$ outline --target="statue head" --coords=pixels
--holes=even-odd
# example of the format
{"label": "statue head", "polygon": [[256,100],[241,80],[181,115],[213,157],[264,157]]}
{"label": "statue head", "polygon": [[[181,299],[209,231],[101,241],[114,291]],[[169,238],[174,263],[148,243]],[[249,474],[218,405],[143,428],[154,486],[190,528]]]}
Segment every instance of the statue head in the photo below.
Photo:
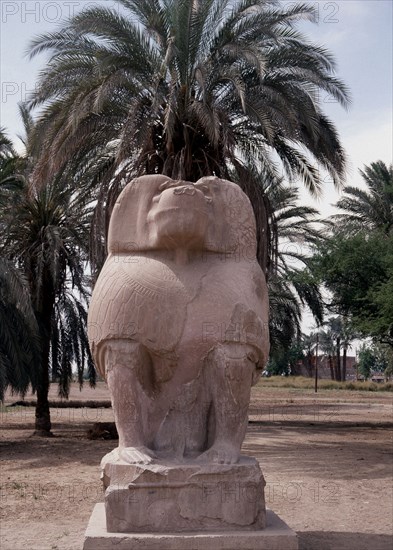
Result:
{"label": "statue head", "polygon": [[211,176],[202,178],[195,183],[183,181],[176,181],[162,175],[146,175],[138,178],[130,182],[119,196],[111,217],[108,242],[109,253],[136,253],[140,251],[161,250],[179,248],[193,249],[224,254],[233,254],[239,251],[246,252],[249,259],[256,257],[255,218],[249,200],[237,184]]}

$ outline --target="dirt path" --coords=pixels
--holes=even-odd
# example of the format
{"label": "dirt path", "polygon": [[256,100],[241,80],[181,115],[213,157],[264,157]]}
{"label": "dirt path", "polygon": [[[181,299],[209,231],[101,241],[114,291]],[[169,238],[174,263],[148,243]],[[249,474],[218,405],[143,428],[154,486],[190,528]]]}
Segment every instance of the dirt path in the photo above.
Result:
{"label": "dirt path", "polygon": [[[266,503],[298,532],[301,550],[391,550],[393,530],[392,394],[350,392],[326,390],[316,396],[310,391],[257,388],[254,392],[250,409],[250,422],[243,453],[255,456],[260,462],[266,481]],[[88,441],[84,434],[92,422],[113,420],[111,409],[52,409],[55,436],[52,440],[32,437],[34,410],[30,408],[8,409],[1,414],[1,533],[0,550],[81,550],[86,526],[95,502],[103,500],[99,472],[99,462],[103,455],[115,446],[115,441]],[[71,397],[75,399],[107,399],[108,395],[104,384],[95,391],[73,389]]]}

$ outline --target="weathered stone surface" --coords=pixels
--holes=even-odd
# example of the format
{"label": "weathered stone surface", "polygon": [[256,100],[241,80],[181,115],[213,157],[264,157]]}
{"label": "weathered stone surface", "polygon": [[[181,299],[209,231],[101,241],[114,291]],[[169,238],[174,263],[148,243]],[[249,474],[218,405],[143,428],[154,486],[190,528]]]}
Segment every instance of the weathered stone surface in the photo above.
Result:
{"label": "weathered stone surface", "polygon": [[264,480],[257,460],[243,456],[236,465],[202,464],[170,464],[130,465],[121,460],[117,462],[105,462],[103,470],[103,480],[106,488],[105,497],[107,532],[163,532],[233,530],[243,529],[252,530],[265,528]]}
{"label": "weathered stone surface", "polygon": [[231,464],[237,462],[247,426],[247,412],[251,387],[266,362],[269,348],[268,325],[268,296],[264,276],[256,260],[256,237],[255,220],[250,202],[238,185],[213,177],[203,178],[196,183],[173,181],[164,175],[143,176],[127,185],[119,197],[111,217],[108,242],[109,254],[93,292],[89,313],[89,338],[97,369],[108,381],[119,437],[119,454],[128,463],[149,463],[155,460],[189,460],[197,457],[201,462]]}
{"label": "weathered stone surface", "polygon": [[[251,204],[238,185],[213,177],[203,178],[197,182],[174,181],[162,175],[140,177],[128,184],[117,200],[110,222],[107,259],[96,284],[91,301],[88,321],[89,339],[97,370],[108,382],[120,445],[104,458],[102,464],[104,481],[107,531],[162,533],[150,539],[134,538],[135,547],[152,548],[189,548],[186,538],[164,537],[163,532],[207,532],[198,542],[201,548],[266,548],[250,544],[251,532],[261,532],[265,526],[264,480],[257,461],[245,457],[240,460],[240,451],[247,427],[247,414],[251,390],[267,360],[269,348],[267,287],[263,273],[256,259],[256,226]],[[128,549],[129,538],[115,538],[107,542]],[[236,532],[236,545],[228,536]],[[220,531],[218,538],[211,534]]]}
{"label": "weathered stone surface", "polygon": [[267,525],[265,529],[258,531],[243,530],[239,531],[217,532],[162,533],[158,534],[136,533],[131,534],[119,533],[108,533],[105,527],[105,515],[104,504],[100,503],[95,506],[86,531],[86,536],[83,550],[226,550],[298,550],[298,542],[296,533],[292,530],[275,514],[271,510],[267,510]]}

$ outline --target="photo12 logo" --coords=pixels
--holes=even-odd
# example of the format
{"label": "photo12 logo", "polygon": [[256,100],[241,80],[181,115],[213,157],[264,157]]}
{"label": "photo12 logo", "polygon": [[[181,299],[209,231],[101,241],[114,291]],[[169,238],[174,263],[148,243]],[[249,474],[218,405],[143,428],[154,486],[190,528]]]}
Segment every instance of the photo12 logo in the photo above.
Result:
{"label": "photo12 logo", "polygon": [[[339,11],[339,4],[338,2],[322,0],[316,0],[314,1],[310,1],[306,4],[308,8],[313,8],[315,16],[314,22],[322,24],[335,24],[340,22],[338,17]],[[299,6],[300,2],[295,0],[293,1],[283,3],[282,7],[287,11],[294,9]]]}
{"label": "photo12 logo", "polygon": [[119,4],[115,1],[108,0],[102,1],[88,1],[78,0],[40,1],[27,0],[21,1],[3,0],[1,3],[1,23],[6,24],[17,19],[21,22],[30,24],[46,22],[49,23],[58,23],[63,20],[71,18],[77,13],[84,10],[101,5],[108,9],[119,10]]}
{"label": "photo12 logo", "polygon": [[1,83],[1,103],[5,104],[10,100],[15,100],[15,99],[19,102],[25,102],[29,97],[35,90],[34,86],[32,88],[25,82],[5,81]]}

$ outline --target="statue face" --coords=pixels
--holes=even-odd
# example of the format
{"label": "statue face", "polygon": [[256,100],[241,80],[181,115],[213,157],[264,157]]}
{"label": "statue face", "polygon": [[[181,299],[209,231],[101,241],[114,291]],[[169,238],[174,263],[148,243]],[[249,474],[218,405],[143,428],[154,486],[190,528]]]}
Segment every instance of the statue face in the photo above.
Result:
{"label": "statue face", "polygon": [[170,249],[178,248],[195,249],[203,249],[206,237],[209,217],[208,204],[209,199],[205,195],[203,191],[190,182],[177,182],[169,180],[160,186],[158,192],[152,199],[152,205],[148,215],[148,221],[154,241],[155,246]]}
{"label": "statue face", "polygon": [[175,181],[165,176],[157,174],[139,177],[128,184],[119,197],[112,214],[109,230],[108,249],[110,253],[134,254],[141,251],[185,249],[190,250],[204,250],[220,254],[231,254],[238,253],[239,257],[255,258],[256,251],[255,220],[251,205],[247,197],[236,184],[211,176],[202,178],[195,183],[184,181]]}

